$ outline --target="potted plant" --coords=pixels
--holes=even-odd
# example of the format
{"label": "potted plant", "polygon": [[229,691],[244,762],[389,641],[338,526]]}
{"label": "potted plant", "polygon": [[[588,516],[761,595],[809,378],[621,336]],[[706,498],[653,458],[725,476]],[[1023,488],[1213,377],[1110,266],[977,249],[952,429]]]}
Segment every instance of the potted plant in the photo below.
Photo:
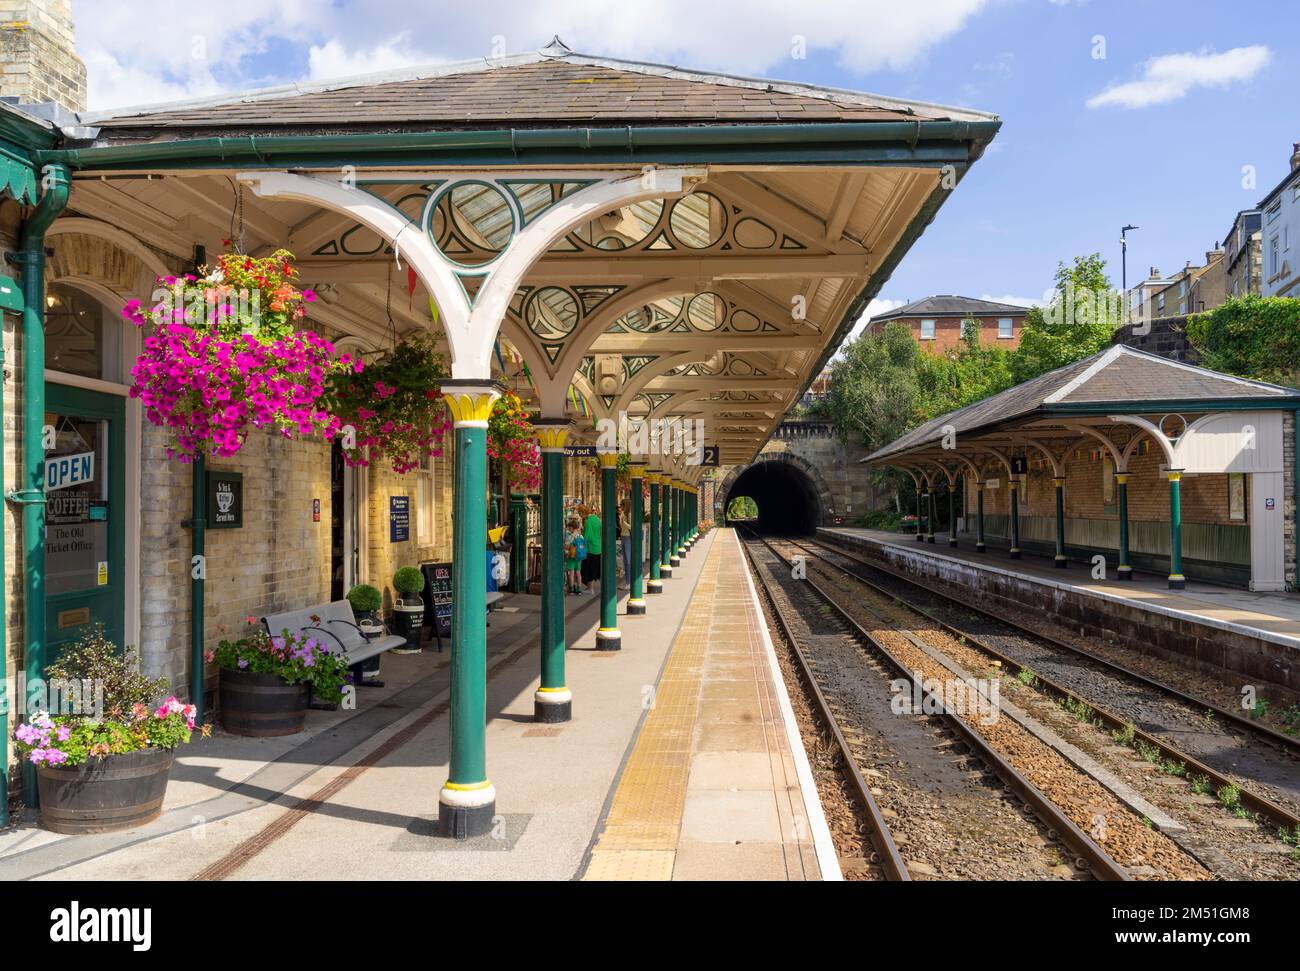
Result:
{"label": "potted plant", "polygon": [[[359,584],[350,589],[346,596],[351,606],[359,628],[368,640],[385,634],[385,629],[378,617],[382,604],[382,594],[376,587],[366,584]],[[379,675],[381,655],[375,655],[362,663],[362,674],[364,682],[371,680]]]}
{"label": "potted plant", "polygon": [[350,681],[347,665],[341,656],[331,653],[325,644],[303,634],[287,632],[274,636],[261,629],[255,629],[236,641],[222,640],[217,649],[208,653],[208,660],[216,662],[220,669],[219,690],[221,721],[226,730],[238,735],[262,737],[290,735],[302,731],[309,701],[313,698],[328,705],[341,701],[343,685]]}
{"label": "potted plant", "polygon": [[60,661],[46,668],[47,683],[58,688],[64,701],[73,700],[75,710],[65,713],[36,712],[15,730],[18,755],[35,766],[43,827],[59,834],[86,834],[121,830],[144,824],[160,815],[175,747],[189,741],[194,727],[195,708],[169,696],[159,702],[169,689],[166,678],[149,679],[139,672],[138,656],[133,650],[119,651],[98,629],[64,651]]}
{"label": "potted plant", "polygon": [[397,570],[393,578],[393,586],[399,595],[395,605],[396,628],[395,633],[406,638],[407,647],[395,649],[393,653],[419,653],[423,629],[424,606],[421,594],[425,585],[425,579],[423,574],[417,567],[407,566]]}

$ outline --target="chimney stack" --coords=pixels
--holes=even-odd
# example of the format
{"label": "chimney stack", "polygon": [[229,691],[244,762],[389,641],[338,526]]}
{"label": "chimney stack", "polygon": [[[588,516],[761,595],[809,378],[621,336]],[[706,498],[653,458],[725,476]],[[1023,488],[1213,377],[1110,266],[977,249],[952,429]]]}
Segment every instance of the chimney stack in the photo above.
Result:
{"label": "chimney stack", "polygon": [[86,67],[75,51],[75,39],[70,0],[0,0],[0,96],[17,98],[20,104],[56,103],[73,112],[85,111],[86,106]]}
{"label": "chimney stack", "polygon": [[1300,169],[1300,142],[1293,143],[1293,153],[1290,159],[1291,172],[1294,172],[1298,169]]}

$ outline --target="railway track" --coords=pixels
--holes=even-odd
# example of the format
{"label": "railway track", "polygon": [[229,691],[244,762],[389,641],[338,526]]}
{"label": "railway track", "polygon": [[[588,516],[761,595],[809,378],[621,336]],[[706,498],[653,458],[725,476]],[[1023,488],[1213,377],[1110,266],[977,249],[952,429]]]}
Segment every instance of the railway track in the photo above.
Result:
{"label": "railway track", "polygon": [[[864,627],[813,579],[789,580],[788,563],[769,545],[747,541],[744,545],[752,573],[790,650],[818,713],[833,738],[855,798],[861,808],[875,854],[874,862],[884,879],[1062,879],[1090,875],[1103,880],[1130,880],[1129,873],[922,681],[891,649]],[[907,682],[913,697],[923,698],[923,715],[900,717],[888,687],[890,680]]]}
{"label": "railway track", "polygon": [[802,539],[792,544],[804,553],[852,576],[867,588],[898,603],[996,661],[1009,675],[1033,682],[1043,692],[1069,706],[1085,705],[1111,730],[1131,738],[1131,744],[1174,765],[1184,765],[1189,778],[1198,778],[1217,792],[1232,786],[1244,809],[1295,835],[1300,829],[1300,742],[1227,710],[1208,703],[1063,640],[1043,634],[830,545]]}

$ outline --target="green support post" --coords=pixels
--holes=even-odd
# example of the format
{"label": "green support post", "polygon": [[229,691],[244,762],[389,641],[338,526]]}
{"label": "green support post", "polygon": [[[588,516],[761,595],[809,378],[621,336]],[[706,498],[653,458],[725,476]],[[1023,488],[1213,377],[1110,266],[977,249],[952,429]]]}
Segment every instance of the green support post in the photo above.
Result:
{"label": "green support post", "polygon": [[621,650],[621,632],[617,625],[617,575],[618,543],[616,531],[618,514],[617,501],[617,471],[619,452],[602,451],[599,455],[602,479],[601,504],[601,531],[600,625],[597,630],[596,643],[597,649],[605,651]]}
{"label": "green support post", "polygon": [[684,560],[686,553],[685,541],[686,537],[687,494],[688,487],[683,484],[676,490],[678,506],[675,516],[676,535],[675,548],[679,558]]}
{"label": "green support post", "polygon": [[[200,452],[192,462],[192,516],[190,523],[192,542],[191,579],[191,702],[196,707],[195,722],[201,726],[205,721],[205,588],[206,569],[205,556],[206,510],[206,466],[204,457]],[[196,568],[203,563],[203,569]]]}
{"label": "green support post", "polygon": [[976,482],[974,486],[977,500],[977,533],[976,552],[985,552],[986,548],[985,536],[984,495],[985,486],[983,482]]}
{"label": "green support post", "polygon": [[681,565],[681,559],[677,541],[680,524],[681,507],[680,502],[680,487],[674,479],[669,487],[665,513],[668,523],[666,553],[666,563],[671,567],[677,567]]}
{"label": "green support post", "polygon": [[660,573],[663,578],[671,578],[673,574],[671,556],[671,528],[672,494],[671,476],[661,473],[661,499],[662,507],[661,528]]}
{"label": "green support post", "polygon": [[1170,542],[1171,546],[1170,569],[1167,588],[1174,590],[1185,590],[1185,578],[1182,572],[1182,548],[1181,525],[1180,484],[1182,470],[1169,470],[1167,474],[1170,488]]}
{"label": "green support post", "polygon": [[1127,487],[1129,474],[1125,472],[1116,472],[1115,479],[1117,489],[1119,530],[1119,564],[1117,570],[1117,578],[1122,581],[1132,581],[1132,569],[1129,563],[1129,524]]}
{"label": "green support post", "polygon": [[454,599],[451,652],[449,775],[439,795],[439,831],[441,835],[462,840],[491,832],[495,815],[495,790],[486,774],[486,609],[485,553],[487,546],[487,421],[500,389],[490,381],[450,380],[442,382],[442,391],[455,425],[455,487],[453,511],[453,581]]}
{"label": "green support post", "polygon": [[1064,498],[1063,493],[1065,482],[1064,477],[1054,477],[1053,481],[1055,492],[1055,506],[1056,546],[1054,562],[1057,568],[1065,568],[1069,565],[1065,552]]}
{"label": "green support post", "polygon": [[954,482],[949,482],[948,502],[949,531],[948,546],[954,548],[958,546],[957,532],[956,497],[956,490]]}
{"label": "green support post", "polygon": [[1019,545],[1018,484],[1014,475],[1009,475],[1011,546],[1009,553],[1010,559],[1021,559],[1021,552]]}
{"label": "green support post", "polygon": [[525,495],[512,493],[510,497],[509,510],[509,534],[511,538],[510,573],[509,590],[514,593],[526,593],[528,585],[527,568],[527,499]]}
{"label": "green support post", "polygon": [[643,542],[643,482],[646,472],[645,465],[633,464],[630,468],[630,478],[629,499],[631,507],[630,522],[631,533],[630,542],[630,567],[631,573],[629,580],[630,591],[627,606],[627,615],[643,615],[646,611],[646,603],[643,592],[643,561],[644,557]]}
{"label": "green support post", "polygon": [[916,489],[916,535],[915,537],[918,542],[924,542],[923,512],[924,506],[924,494],[919,484]]}
{"label": "green support post", "polygon": [[533,423],[542,455],[542,556],[540,684],[534,699],[534,720],[544,723],[561,723],[571,720],[572,695],[566,684],[565,661],[566,641],[564,611],[564,557],[563,504],[564,480],[563,451],[568,432],[568,419],[540,419]]}
{"label": "green support post", "polygon": [[649,487],[649,578],[647,582],[647,594],[653,595],[662,593],[663,586],[661,576],[660,493],[661,474],[652,469],[647,476]]}
{"label": "green support post", "polygon": [[928,528],[926,542],[931,544],[935,543],[935,529],[937,517],[935,487],[933,484],[929,487],[928,496],[928,501],[929,505],[928,514]]}
{"label": "green support post", "polygon": [[[18,479],[19,489],[6,497],[21,507],[24,584],[24,667],[28,712],[42,706],[46,660],[45,561],[46,530],[44,434],[45,410],[45,270],[46,266],[45,243],[47,229],[67,205],[70,183],[69,169],[61,163],[47,166],[42,170],[43,197],[21,227],[19,251],[9,258],[21,266],[24,307],[22,318],[22,465]],[[28,807],[38,806],[35,765],[23,762],[23,800]]]}

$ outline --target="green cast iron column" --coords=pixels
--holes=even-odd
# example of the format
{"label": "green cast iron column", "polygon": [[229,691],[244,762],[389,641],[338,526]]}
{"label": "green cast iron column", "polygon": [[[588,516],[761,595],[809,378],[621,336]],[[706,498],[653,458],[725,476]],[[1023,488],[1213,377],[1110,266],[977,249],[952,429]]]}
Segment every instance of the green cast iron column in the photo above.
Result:
{"label": "green cast iron column", "polygon": [[195,723],[201,726],[205,721],[205,571],[196,571],[193,566],[194,560],[205,556],[206,508],[206,463],[203,455],[199,454],[192,464],[192,516],[190,527],[192,532],[191,595],[191,702],[196,706]]}
{"label": "green cast iron column", "polygon": [[[41,706],[46,662],[45,557],[46,529],[44,428],[45,414],[45,308],[46,231],[68,202],[70,179],[69,171],[63,164],[52,164],[42,170],[43,197],[21,228],[19,251],[10,258],[21,266],[24,307],[22,318],[22,467],[17,479],[20,488],[7,497],[21,507],[24,585],[25,623],[24,665],[29,712]],[[39,805],[34,764],[23,762],[24,803],[31,808]]]}
{"label": "green cast iron column", "polygon": [[1181,470],[1169,470],[1167,474],[1170,488],[1170,530],[1171,556],[1170,571],[1168,582],[1169,589],[1180,590],[1185,588],[1185,578],[1182,572],[1182,548],[1180,491]]}
{"label": "green cast iron column", "polygon": [[566,684],[565,663],[566,642],[564,612],[564,535],[563,526],[564,460],[563,451],[570,423],[565,419],[539,419],[533,424],[542,453],[542,545],[540,686],[535,694],[534,715],[536,721],[546,723],[570,721],[572,696]]}
{"label": "green cast iron column", "polygon": [[628,615],[640,615],[646,613],[646,604],[643,593],[643,561],[644,557],[643,542],[643,481],[646,471],[644,465],[631,465],[630,470],[629,502],[631,506],[630,523],[631,532],[630,543],[630,563],[631,575],[629,579],[630,590],[627,611]]}
{"label": "green cast iron column", "polygon": [[661,578],[660,493],[660,483],[662,476],[656,471],[650,471],[647,477],[649,484],[649,578],[647,584],[647,594],[652,595],[662,593],[663,586]]}
{"label": "green cast iron column", "polygon": [[499,387],[489,382],[447,380],[441,387],[455,426],[455,489],[453,509],[453,581],[454,599],[451,653],[449,776],[440,793],[439,830],[442,835],[462,839],[490,832],[495,814],[495,791],[486,774],[486,604],[485,555],[487,540],[487,423],[493,402],[500,396]]}
{"label": "green cast iron column", "polygon": [[924,541],[923,513],[924,503],[924,495],[919,484],[916,489],[916,539],[919,543]]}
{"label": "green cast iron column", "polygon": [[1056,568],[1065,568],[1069,565],[1065,552],[1065,529],[1063,492],[1065,479],[1060,477],[1054,477],[1053,482],[1055,490],[1056,541],[1055,564]]}
{"label": "green cast iron column", "polygon": [[527,569],[527,500],[525,495],[511,493],[509,505],[509,533],[511,537],[510,578],[509,590],[514,593],[526,593],[528,584]]}
{"label": "green cast iron column", "polygon": [[984,482],[978,482],[974,485],[977,501],[977,533],[976,552],[982,552],[986,551],[985,534],[984,501]]}
{"label": "green cast iron column", "polygon": [[928,498],[929,509],[928,512],[928,528],[926,541],[931,544],[935,543],[935,531],[937,516],[935,486],[931,485],[929,489]]}
{"label": "green cast iron column", "polygon": [[618,543],[616,532],[618,512],[617,503],[617,469],[619,452],[601,452],[599,456],[602,478],[601,507],[601,535],[600,625],[597,631],[596,641],[598,650],[612,651],[621,649],[621,633],[617,625],[617,579]]}
{"label": "green cast iron column", "polygon": [[1011,541],[1010,558],[1018,560],[1021,556],[1019,545],[1018,483],[1014,475],[1009,475]]}
{"label": "green cast iron column", "polygon": [[674,480],[670,487],[668,499],[666,503],[666,514],[668,521],[666,560],[670,567],[680,566],[681,558],[678,549],[678,538],[680,527],[681,506],[680,501],[680,485]]}
{"label": "green cast iron column", "polygon": [[1117,472],[1115,478],[1118,496],[1119,542],[1119,563],[1117,571],[1118,578],[1122,581],[1132,581],[1132,569],[1129,563],[1129,531],[1127,486],[1129,474]]}
{"label": "green cast iron column", "polygon": [[672,489],[670,476],[666,474],[661,474],[661,499],[662,507],[661,528],[660,573],[663,578],[672,578],[671,551],[671,516],[672,502],[671,495]]}

